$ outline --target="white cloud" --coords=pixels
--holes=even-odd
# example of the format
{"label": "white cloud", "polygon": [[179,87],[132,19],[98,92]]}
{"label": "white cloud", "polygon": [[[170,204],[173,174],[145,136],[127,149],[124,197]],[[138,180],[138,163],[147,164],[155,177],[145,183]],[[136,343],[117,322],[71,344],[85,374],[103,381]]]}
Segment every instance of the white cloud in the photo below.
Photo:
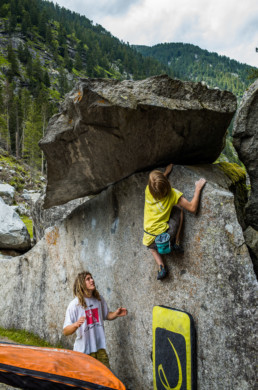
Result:
{"label": "white cloud", "polygon": [[122,15],[126,13],[133,4],[140,3],[144,0],[108,0],[110,1],[104,0],[88,0],[84,1],[78,0],[61,0],[57,2],[59,5],[86,16],[87,18],[92,19],[96,17],[102,17],[106,15],[116,16],[117,15]]}
{"label": "white cloud", "polygon": [[177,42],[192,43],[210,51],[214,51],[254,66],[258,66],[258,55],[255,51],[255,47],[258,47],[258,4],[257,0],[168,0],[96,0],[87,0],[83,1],[73,0],[58,0],[59,4],[83,14],[94,22],[98,23],[120,39],[131,44],[141,44],[152,45],[165,42]]}

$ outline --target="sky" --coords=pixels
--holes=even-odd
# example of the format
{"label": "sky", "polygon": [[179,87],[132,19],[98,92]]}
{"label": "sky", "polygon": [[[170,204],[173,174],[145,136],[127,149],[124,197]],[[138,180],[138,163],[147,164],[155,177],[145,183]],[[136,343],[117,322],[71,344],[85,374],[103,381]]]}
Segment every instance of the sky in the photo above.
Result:
{"label": "sky", "polygon": [[229,57],[243,63],[258,67],[258,53],[256,49],[258,45],[258,0],[252,0],[52,0],[57,4],[85,16],[96,24],[100,24],[114,36],[127,43],[152,46],[159,43],[174,42],[190,43],[212,52]]}

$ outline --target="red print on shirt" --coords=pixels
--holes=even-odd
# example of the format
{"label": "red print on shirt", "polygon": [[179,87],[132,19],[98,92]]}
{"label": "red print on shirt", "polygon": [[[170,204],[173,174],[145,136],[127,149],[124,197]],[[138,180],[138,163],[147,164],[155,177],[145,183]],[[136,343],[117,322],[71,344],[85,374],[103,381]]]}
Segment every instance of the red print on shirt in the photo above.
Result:
{"label": "red print on shirt", "polygon": [[90,324],[98,323],[99,321],[99,319],[98,308],[92,308],[94,309],[89,309],[85,311],[86,317],[87,325],[92,325]]}

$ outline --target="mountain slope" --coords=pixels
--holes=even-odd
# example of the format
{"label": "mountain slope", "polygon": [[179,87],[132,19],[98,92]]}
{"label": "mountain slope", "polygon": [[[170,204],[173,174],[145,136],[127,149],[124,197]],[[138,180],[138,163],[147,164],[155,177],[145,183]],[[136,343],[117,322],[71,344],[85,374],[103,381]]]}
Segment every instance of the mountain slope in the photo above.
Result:
{"label": "mountain slope", "polygon": [[120,79],[140,79],[153,75],[167,72],[167,68],[154,59],[145,58],[133,48],[114,37],[101,26],[95,25],[87,18],[46,1],[38,0],[0,0],[0,102],[2,109],[0,113],[0,145],[18,157],[21,157],[38,169],[44,170],[44,162],[42,154],[38,146],[38,142],[43,135],[49,118],[57,111],[59,102],[74,85],[78,77],[104,77]]}
{"label": "mountain slope", "polygon": [[177,43],[163,43],[151,47],[134,45],[135,48],[138,52],[147,57],[151,56],[161,62],[164,66],[168,66],[169,70],[178,78],[183,80],[204,81],[211,87],[217,87],[221,89],[226,89],[232,92],[240,98],[251,82],[248,78],[249,71],[254,68],[246,64],[242,64],[225,56],[221,56],[216,53],[212,53],[202,49],[199,47],[191,44]]}
{"label": "mountain slope", "polygon": [[38,146],[38,142],[43,136],[48,120],[58,109],[59,103],[67,92],[72,88],[79,77],[97,77],[123,79],[141,79],[154,75],[166,73],[170,76],[197,81],[205,81],[212,87],[226,88],[241,97],[248,84],[247,73],[251,67],[236,62],[209,52],[192,45],[180,44],[161,44],[151,48],[144,46],[131,46],[114,37],[100,25],[95,25],[87,18],[50,2],[41,0],[0,0],[0,104],[2,109],[0,113],[0,145],[19,158],[23,158],[27,163],[44,172],[45,168],[44,156]]}

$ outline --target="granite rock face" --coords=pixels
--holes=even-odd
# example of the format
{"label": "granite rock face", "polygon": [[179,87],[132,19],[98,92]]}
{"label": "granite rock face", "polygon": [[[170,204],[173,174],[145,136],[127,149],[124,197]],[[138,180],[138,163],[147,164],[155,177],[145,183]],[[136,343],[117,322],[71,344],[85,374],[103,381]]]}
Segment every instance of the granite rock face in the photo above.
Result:
{"label": "granite rock face", "polygon": [[24,251],[30,249],[31,245],[31,240],[27,228],[17,213],[13,210],[11,206],[6,205],[2,198],[0,198],[0,249],[11,249]]}
{"label": "granite rock face", "polygon": [[251,256],[253,261],[254,267],[255,272],[258,278],[258,231],[254,229],[250,226],[248,226],[248,227],[244,232],[245,241],[250,251]]}
{"label": "granite rock face", "polygon": [[138,173],[114,185],[75,209],[67,218],[56,226],[46,230],[44,237],[25,255],[11,259],[0,258],[0,291],[0,326],[27,329],[54,343],[60,341],[67,347],[73,347],[73,338],[62,337],[62,329],[66,308],[72,297],[72,286],[77,273],[88,268],[94,276],[98,290],[105,298],[111,311],[122,305],[128,309],[128,316],[105,323],[107,346],[112,369],[129,389],[152,390],[152,310],[154,305],[164,305],[192,313],[197,329],[198,375],[198,390],[249,390],[255,388],[255,350],[257,330],[257,282],[253,267],[235,211],[233,194],[228,190],[231,182],[215,164],[201,167],[189,167],[175,166],[170,178],[172,186],[182,191],[187,199],[191,199],[194,192],[194,182],[204,176],[208,181],[203,191],[199,213],[195,216],[186,212],[182,242],[185,253],[166,255],[165,259],[170,275],[162,282],[156,280],[157,268],[149,251],[142,245],[144,193],[149,173]]}
{"label": "granite rock face", "polygon": [[46,156],[48,169],[48,180],[45,204],[46,208],[63,203],[76,198],[98,193],[107,186],[120,180],[135,172],[170,162],[181,164],[192,164],[212,162],[219,156],[224,144],[224,135],[236,109],[236,97],[228,91],[211,90],[199,83],[185,82],[171,79],[167,76],[157,76],[141,81],[122,81],[102,79],[84,79],[67,95],[60,112],[50,120],[45,137],[41,140],[40,145]]}
{"label": "granite rock face", "polygon": [[249,175],[251,184],[251,194],[246,209],[246,224],[251,226],[258,231],[258,80],[256,80],[248,89],[245,93],[242,100],[235,119],[233,133],[233,143],[238,153],[241,160],[245,165]]}
{"label": "granite rock face", "polygon": [[37,241],[44,237],[45,230],[50,227],[54,226],[64,219],[76,208],[83,203],[85,203],[90,197],[86,197],[72,200],[63,205],[55,206],[48,209],[44,209],[43,206],[45,198],[45,193],[42,193],[36,201],[32,206],[31,210],[31,214],[33,222],[34,238]]}

